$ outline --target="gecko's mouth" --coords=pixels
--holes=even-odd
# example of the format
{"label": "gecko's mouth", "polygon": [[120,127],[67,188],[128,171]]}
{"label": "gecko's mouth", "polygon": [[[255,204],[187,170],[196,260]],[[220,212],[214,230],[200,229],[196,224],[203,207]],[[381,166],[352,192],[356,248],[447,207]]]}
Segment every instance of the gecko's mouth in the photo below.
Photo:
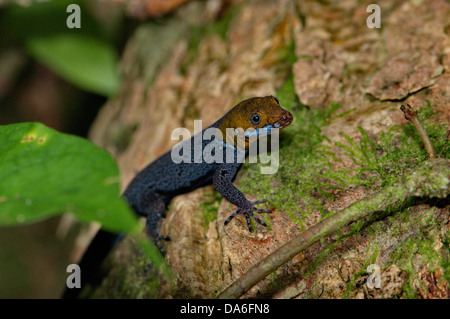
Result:
{"label": "gecko's mouth", "polygon": [[248,142],[250,137],[252,136],[256,136],[260,137],[268,135],[272,134],[271,133],[273,128],[282,129],[286,127],[292,123],[293,119],[293,115],[289,112],[284,110],[284,111],[278,120],[272,125],[267,125],[261,128],[259,128],[253,129],[249,131],[245,131],[244,135],[246,139],[246,142]]}
{"label": "gecko's mouth", "polygon": [[290,112],[286,111],[284,111],[277,122],[274,125],[275,128],[284,128],[291,124],[293,120],[293,116]]}

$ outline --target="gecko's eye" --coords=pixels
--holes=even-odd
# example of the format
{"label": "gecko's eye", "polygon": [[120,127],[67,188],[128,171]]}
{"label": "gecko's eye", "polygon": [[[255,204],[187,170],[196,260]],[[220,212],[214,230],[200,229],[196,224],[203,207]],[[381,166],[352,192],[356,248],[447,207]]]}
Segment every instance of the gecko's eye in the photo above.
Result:
{"label": "gecko's eye", "polygon": [[256,113],[251,116],[251,120],[252,124],[256,125],[260,123],[261,121],[261,116],[258,114]]}
{"label": "gecko's eye", "polygon": [[279,100],[275,97],[274,98],[278,104],[279,106],[280,104]]}

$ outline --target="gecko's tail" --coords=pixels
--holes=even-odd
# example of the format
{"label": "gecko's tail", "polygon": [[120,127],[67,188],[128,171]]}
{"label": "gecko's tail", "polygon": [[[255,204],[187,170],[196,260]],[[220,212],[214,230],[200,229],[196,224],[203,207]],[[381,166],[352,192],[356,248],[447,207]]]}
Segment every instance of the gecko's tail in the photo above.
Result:
{"label": "gecko's tail", "polygon": [[119,240],[125,236],[119,235],[102,230],[99,230],[84,254],[79,264],[81,273],[81,288],[70,288],[66,287],[62,297],[64,299],[74,299],[78,298],[81,292],[87,285],[96,286],[100,284],[101,278],[103,278],[100,272],[101,267],[100,267],[103,261],[111,250]]}

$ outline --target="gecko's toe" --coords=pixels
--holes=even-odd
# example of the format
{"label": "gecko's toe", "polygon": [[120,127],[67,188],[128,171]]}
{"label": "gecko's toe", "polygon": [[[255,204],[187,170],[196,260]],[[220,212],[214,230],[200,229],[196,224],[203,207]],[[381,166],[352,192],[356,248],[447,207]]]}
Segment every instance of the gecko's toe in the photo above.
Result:
{"label": "gecko's toe", "polygon": [[255,211],[258,213],[271,213],[274,211],[270,209],[262,209],[254,208],[254,212]]}
{"label": "gecko's toe", "polygon": [[244,217],[246,221],[248,229],[249,229],[249,233],[250,232],[252,231],[252,227],[250,217],[248,213],[244,213]]}
{"label": "gecko's toe", "polygon": [[235,216],[241,212],[241,210],[239,209],[237,210],[224,221],[224,225],[227,225]]}
{"label": "gecko's toe", "polygon": [[249,202],[253,205],[261,203],[267,202],[267,199],[258,199],[260,200],[251,201]]}
{"label": "gecko's toe", "polygon": [[244,213],[244,216],[246,220],[247,226],[250,232],[252,232],[251,218],[257,222],[262,225],[266,227],[267,226],[265,222],[264,221],[260,219],[251,212],[246,212],[248,213]]}
{"label": "gecko's toe", "polygon": [[255,220],[255,221],[264,226],[267,227],[266,223],[262,220],[257,217],[256,217],[253,213],[251,217]]}
{"label": "gecko's toe", "polygon": [[153,241],[160,251],[163,256],[165,256],[166,252],[166,248],[165,247],[162,243],[161,241],[163,240],[165,241],[169,241],[171,240],[169,236],[158,234],[153,240]]}
{"label": "gecko's toe", "polygon": [[265,199],[259,199],[261,200],[251,201],[251,203],[253,206],[253,211],[254,211],[258,213],[269,213],[273,212],[273,209],[264,209],[256,208],[255,205],[261,203],[267,202],[267,200]]}

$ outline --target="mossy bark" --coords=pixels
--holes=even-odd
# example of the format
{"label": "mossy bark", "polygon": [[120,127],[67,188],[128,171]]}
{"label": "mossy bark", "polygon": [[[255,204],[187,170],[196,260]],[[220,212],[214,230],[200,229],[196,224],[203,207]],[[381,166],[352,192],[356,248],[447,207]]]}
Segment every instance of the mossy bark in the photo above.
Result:
{"label": "mossy bark", "polygon": [[[121,168],[123,185],[127,184],[138,170],[168,150],[177,142],[170,139],[172,129],[182,126],[193,129],[193,119],[202,119],[205,128],[241,100],[253,96],[277,95],[283,107],[293,111],[294,123],[281,134],[280,169],[274,176],[261,176],[258,165],[245,164],[235,183],[251,199],[266,197],[275,211],[265,218],[270,222],[269,230],[257,225],[254,233],[247,232],[244,219],[236,218],[225,228],[222,223],[234,207],[224,200],[217,206],[217,195],[209,186],[175,198],[169,207],[162,231],[173,239],[168,244],[167,259],[175,275],[174,282],[163,282],[131,240],[124,241],[111,256],[112,270],[93,296],[100,297],[214,297],[259,261],[293,237],[331,214],[396,183],[405,174],[424,165],[426,153],[419,137],[403,117],[399,105],[407,102],[417,109],[424,107],[420,113],[439,156],[448,159],[450,155],[448,139],[450,74],[448,25],[450,6],[445,0],[419,1],[391,1],[381,5],[381,29],[369,29],[366,24],[368,1],[272,1],[231,1],[227,7],[213,6],[203,1],[191,1],[163,21],[143,23],[129,40],[122,58],[123,83],[120,92],[104,106],[91,130],[91,139],[114,154]],[[383,210],[373,217],[348,225],[302,252],[251,289],[245,296],[286,298],[448,298],[450,274],[449,197],[438,200],[426,196],[411,198]],[[373,263],[380,268],[381,288],[368,289],[366,282],[370,274],[366,268]],[[210,218],[217,209],[217,219]]]}

